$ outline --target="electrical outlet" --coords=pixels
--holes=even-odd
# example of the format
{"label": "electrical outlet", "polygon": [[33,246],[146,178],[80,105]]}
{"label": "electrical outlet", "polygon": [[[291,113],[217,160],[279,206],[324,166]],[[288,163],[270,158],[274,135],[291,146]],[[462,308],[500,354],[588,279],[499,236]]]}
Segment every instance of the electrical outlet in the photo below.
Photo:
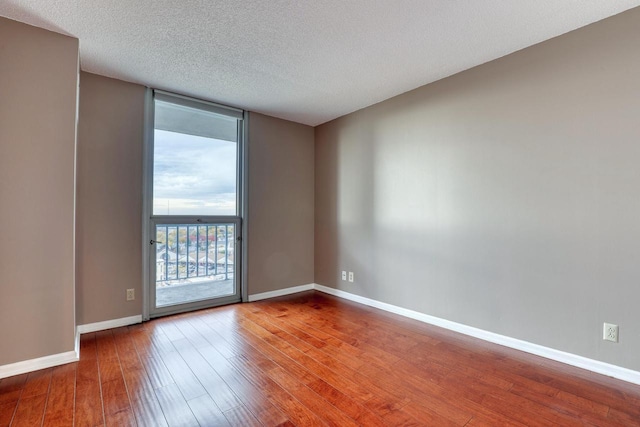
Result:
{"label": "electrical outlet", "polygon": [[134,289],[127,289],[126,293],[126,297],[127,301],[130,301],[135,300],[135,293]]}
{"label": "electrical outlet", "polygon": [[347,279],[347,273],[346,271],[342,271],[341,274],[341,279],[344,281],[348,280]]}
{"label": "electrical outlet", "polygon": [[619,329],[618,325],[608,323],[604,323],[603,332],[603,339],[609,341],[618,343]]}
{"label": "electrical outlet", "polygon": [[348,281],[350,282],[354,282],[354,274],[353,272],[349,272],[348,275]]}

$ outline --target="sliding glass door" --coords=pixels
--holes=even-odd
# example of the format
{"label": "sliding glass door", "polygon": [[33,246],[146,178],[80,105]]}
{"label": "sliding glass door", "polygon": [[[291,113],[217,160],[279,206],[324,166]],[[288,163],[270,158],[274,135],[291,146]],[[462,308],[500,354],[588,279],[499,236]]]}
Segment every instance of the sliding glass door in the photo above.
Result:
{"label": "sliding glass door", "polygon": [[148,223],[149,237],[149,317],[241,301],[241,293],[239,276],[241,259],[241,189],[242,111],[192,99],[156,91],[153,100],[154,113],[153,140],[150,148],[152,159],[151,197],[152,205]]}

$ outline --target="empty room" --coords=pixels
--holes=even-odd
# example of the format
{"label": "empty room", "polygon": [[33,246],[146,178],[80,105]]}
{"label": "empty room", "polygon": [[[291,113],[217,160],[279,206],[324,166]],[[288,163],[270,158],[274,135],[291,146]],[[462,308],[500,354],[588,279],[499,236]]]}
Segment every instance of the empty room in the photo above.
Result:
{"label": "empty room", "polygon": [[148,1],[5,0],[0,3],[0,426],[640,426],[640,145],[640,0],[473,1],[421,0],[377,1]]}

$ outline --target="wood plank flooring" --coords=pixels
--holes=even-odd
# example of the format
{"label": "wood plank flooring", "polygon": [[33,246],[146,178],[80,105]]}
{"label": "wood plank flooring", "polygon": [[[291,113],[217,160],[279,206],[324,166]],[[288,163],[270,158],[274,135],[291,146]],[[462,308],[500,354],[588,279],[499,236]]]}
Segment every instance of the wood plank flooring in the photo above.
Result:
{"label": "wood plank flooring", "polygon": [[263,426],[610,426],[640,426],[640,387],[461,335],[312,291],[266,301],[222,307],[159,319],[139,325],[82,335],[80,362],[0,380],[0,426]]}

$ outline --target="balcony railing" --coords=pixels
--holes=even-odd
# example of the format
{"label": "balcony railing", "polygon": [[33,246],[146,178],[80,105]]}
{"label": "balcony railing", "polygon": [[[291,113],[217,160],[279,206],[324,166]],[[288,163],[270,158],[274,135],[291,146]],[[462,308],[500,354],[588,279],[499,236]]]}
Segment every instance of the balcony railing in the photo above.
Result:
{"label": "balcony railing", "polygon": [[233,278],[234,270],[235,228],[234,224],[222,223],[205,225],[187,224],[156,224],[156,286],[161,287],[179,284],[219,280],[229,280]]}

